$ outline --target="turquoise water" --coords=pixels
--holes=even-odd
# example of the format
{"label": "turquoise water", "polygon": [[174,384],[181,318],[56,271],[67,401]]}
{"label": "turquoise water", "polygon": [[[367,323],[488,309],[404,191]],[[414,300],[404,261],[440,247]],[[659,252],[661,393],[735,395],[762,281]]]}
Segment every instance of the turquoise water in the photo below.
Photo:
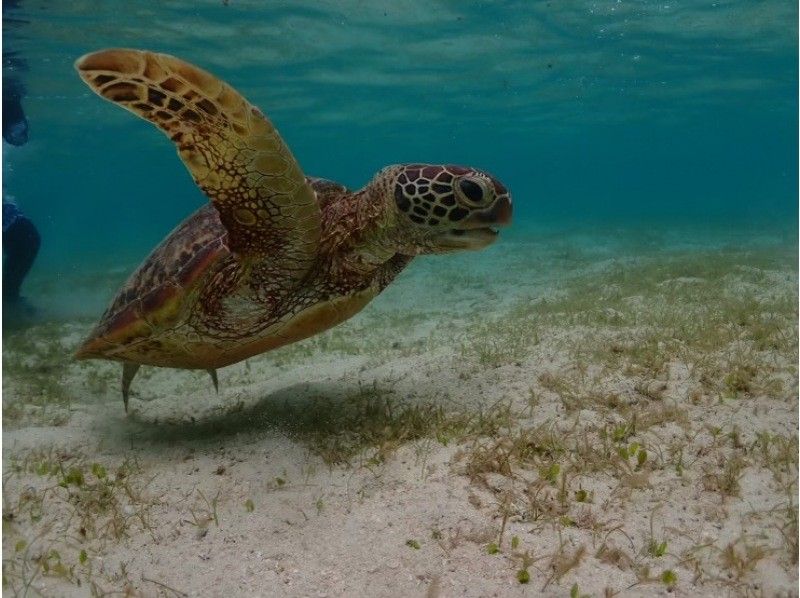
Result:
{"label": "turquoise water", "polygon": [[153,2],[24,0],[4,12],[4,49],[20,53],[28,68],[17,73],[29,91],[23,103],[30,122],[30,142],[20,149],[4,144],[4,186],[42,231],[42,249],[31,280],[62,280],[106,267],[132,268],[174,225],[204,202],[167,140],[146,123],[95,97],[76,76],[71,63],[84,53],[115,45],[173,53],[224,78],[272,118],[308,175],[327,177],[358,188],[385,164],[413,161],[469,164],[492,172],[512,189],[516,221],[501,243],[563,229],[685,230],[688,237],[702,237],[711,230],[794,238],[797,219],[797,5],[783,0],[757,2],[599,1],[437,2],[432,0],[305,2],[186,1]]}

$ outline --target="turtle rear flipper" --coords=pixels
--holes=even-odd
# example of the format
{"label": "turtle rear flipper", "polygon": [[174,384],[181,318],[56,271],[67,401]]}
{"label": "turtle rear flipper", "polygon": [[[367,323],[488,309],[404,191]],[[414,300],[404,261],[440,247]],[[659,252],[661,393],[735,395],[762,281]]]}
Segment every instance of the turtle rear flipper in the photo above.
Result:
{"label": "turtle rear flipper", "polygon": [[219,394],[219,385],[217,373],[216,369],[210,368],[209,367],[206,371],[208,372],[212,380],[215,390],[216,393]]}
{"label": "turtle rear flipper", "polygon": [[122,388],[122,393],[125,412],[128,412],[129,395],[130,387],[133,379],[140,368],[140,364],[131,362],[125,362],[123,365]]}
{"label": "turtle rear flipper", "polygon": [[[122,393],[125,412],[128,413],[129,393],[131,384],[134,378],[141,366],[137,363],[129,362],[125,362],[123,365],[122,388]],[[211,378],[216,392],[219,393],[219,387],[218,376],[216,370],[212,368],[208,368],[207,371]]]}
{"label": "turtle rear flipper", "polygon": [[314,194],[292,154],[268,119],[232,88],[209,73],[172,56],[137,50],[111,49],[86,55],[75,63],[81,77],[96,93],[156,125],[174,142],[181,158],[198,185],[213,202],[228,233],[230,249],[240,256],[258,259],[269,257],[272,271],[293,280],[301,279],[315,259],[321,228],[321,216]]}

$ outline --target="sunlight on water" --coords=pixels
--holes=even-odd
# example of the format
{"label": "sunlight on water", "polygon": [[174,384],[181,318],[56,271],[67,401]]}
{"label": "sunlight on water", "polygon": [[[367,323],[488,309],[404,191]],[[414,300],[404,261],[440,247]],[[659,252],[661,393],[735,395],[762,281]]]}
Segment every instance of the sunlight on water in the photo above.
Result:
{"label": "sunlight on water", "polygon": [[797,155],[793,143],[796,120],[796,6],[780,0],[756,3],[600,2],[512,2],[501,5],[446,2],[217,2],[21,2],[4,24],[6,47],[24,59],[31,144],[21,149],[5,147],[6,186],[41,226],[45,239],[40,266],[67,270],[112,252],[134,261],[203,200],[172,155],[170,144],[147,127],[92,96],[76,77],[71,64],[81,54],[108,46],[138,47],[173,53],[207,68],[230,82],[274,119],[307,172],[360,186],[385,164],[412,161],[469,163],[488,169],[510,183],[517,199],[517,226],[554,221],[707,220],[771,222],[793,216]]}

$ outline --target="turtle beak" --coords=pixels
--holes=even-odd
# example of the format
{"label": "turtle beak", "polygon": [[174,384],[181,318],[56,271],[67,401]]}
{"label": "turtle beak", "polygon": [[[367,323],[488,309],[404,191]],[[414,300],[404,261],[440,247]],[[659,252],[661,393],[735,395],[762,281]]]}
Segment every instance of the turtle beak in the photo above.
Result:
{"label": "turtle beak", "polygon": [[458,223],[458,229],[450,229],[436,236],[436,242],[439,248],[444,251],[463,250],[477,250],[485,248],[495,242],[499,233],[496,228],[507,226],[511,224],[512,216],[512,202],[510,196],[506,194],[498,198],[491,207],[485,210],[474,212],[463,221]]}
{"label": "turtle beak", "polygon": [[459,228],[470,229],[475,229],[487,227],[503,227],[511,224],[512,216],[512,202],[510,196],[506,194],[498,198],[490,208],[486,210],[473,212],[471,215],[459,224]]}

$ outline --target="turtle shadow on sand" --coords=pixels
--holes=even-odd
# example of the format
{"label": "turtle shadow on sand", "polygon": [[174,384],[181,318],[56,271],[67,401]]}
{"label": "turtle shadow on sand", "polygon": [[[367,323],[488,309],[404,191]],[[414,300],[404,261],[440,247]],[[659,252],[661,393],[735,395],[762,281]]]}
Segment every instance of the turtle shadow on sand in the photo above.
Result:
{"label": "turtle shadow on sand", "polygon": [[277,434],[308,449],[328,462],[342,462],[364,449],[413,439],[430,433],[440,409],[436,406],[401,403],[392,390],[383,386],[339,383],[300,383],[273,392],[249,404],[242,403],[195,418],[190,416],[172,419],[149,419],[137,409],[128,416],[122,425],[123,429],[108,430],[110,436],[141,451],[160,451],[167,447],[185,446],[198,448],[218,445],[241,434],[267,437]]}

